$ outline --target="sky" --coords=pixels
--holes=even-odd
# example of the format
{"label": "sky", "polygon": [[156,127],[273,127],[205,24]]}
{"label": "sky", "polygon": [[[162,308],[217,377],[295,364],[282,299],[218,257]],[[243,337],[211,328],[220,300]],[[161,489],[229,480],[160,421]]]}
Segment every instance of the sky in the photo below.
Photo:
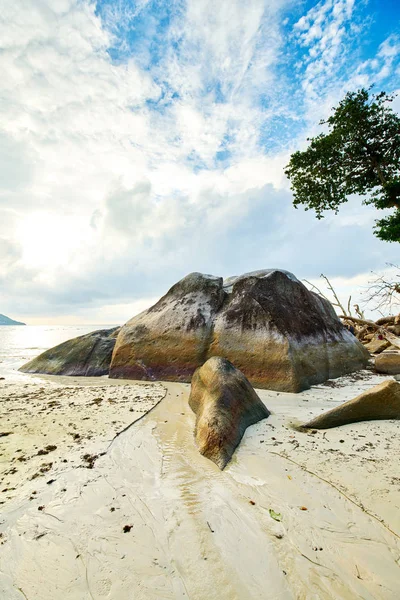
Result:
{"label": "sky", "polygon": [[[376,91],[400,92],[400,3],[396,0],[324,0],[320,2],[289,0],[53,0],[0,0],[0,312],[31,324],[122,323],[157,300],[172,284],[193,270],[225,277],[264,268],[281,268],[318,284],[321,272],[328,276],[345,300],[350,292],[355,297],[371,278],[371,271],[380,272],[390,263],[400,264],[400,245],[381,242],[372,233],[374,220],[384,215],[355,196],[338,212],[318,221],[313,212],[294,208],[284,169],[293,151],[306,148],[308,138],[320,132],[318,124],[347,92],[374,84]],[[400,113],[400,96],[391,107]]]}

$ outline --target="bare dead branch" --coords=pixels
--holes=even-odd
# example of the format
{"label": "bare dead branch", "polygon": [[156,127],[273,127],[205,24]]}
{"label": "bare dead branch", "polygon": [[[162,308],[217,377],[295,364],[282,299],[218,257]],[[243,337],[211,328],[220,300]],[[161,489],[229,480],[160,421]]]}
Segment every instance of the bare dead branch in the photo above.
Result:
{"label": "bare dead branch", "polygon": [[347,310],[347,312],[350,316],[351,314],[351,298],[352,298],[350,294],[348,301]]}
{"label": "bare dead branch", "polygon": [[316,291],[316,293],[328,301],[332,304],[333,304],[329,298],[316,286],[307,280],[304,279],[303,281],[307,283],[311,288],[311,291]]}
{"label": "bare dead branch", "polygon": [[364,313],[360,308],[358,304],[355,304],[354,307],[356,314],[359,318],[364,319]]}
{"label": "bare dead branch", "polygon": [[397,306],[400,306],[400,282],[398,281],[400,277],[400,268],[398,265],[391,263],[386,263],[389,268],[397,270],[397,273],[388,275],[387,273],[379,274],[375,272],[371,272],[374,278],[368,282],[368,286],[363,294],[365,298],[363,304],[366,306],[371,306],[373,310],[375,310],[383,314],[382,311],[386,312],[391,311]]}
{"label": "bare dead branch", "polygon": [[359,324],[366,325],[373,328],[377,330],[381,327],[374,322],[369,320],[363,319],[358,318],[346,315],[340,315],[339,318],[345,321],[351,321]]}
{"label": "bare dead branch", "polygon": [[332,285],[327,277],[323,274],[322,273],[320,277],[324,279],[328,287],[332,293],[336,301],[336,305],[340,308],[345,315],[348,313],[341,303]]}
{"label": "bare dead branch", "polygon": [[346,310],[340,301],[331,283],[327,277],[323,273],[319,276],[324,279],[327,285],[333,296],[333,299],[328,297],[323,291],[306,279],[302,280],[309,285],[311,290],[319,295],[329,302],[334,306],[338,307],[343,313],[347,315],[347,313],[351,316],[351,296],[349,297],[348,302],[348,308],[346,312]]}

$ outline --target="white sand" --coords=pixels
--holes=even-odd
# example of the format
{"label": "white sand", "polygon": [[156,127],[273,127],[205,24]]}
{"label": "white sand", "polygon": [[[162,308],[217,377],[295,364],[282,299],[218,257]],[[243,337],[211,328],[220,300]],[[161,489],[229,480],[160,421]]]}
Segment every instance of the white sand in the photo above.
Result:
{"label": "white sand", "polygon": [[98,454],[105,452],[114,437],[128,425],[145,414],[165,396],[166,390],[162,385],[137,382],[112,381],[106,378],[34,377],[26,376],[24,382],[0,381],[0,508],[15,497],[21,499],[21,493],[26,493],[28,498],[35,489],[38,478],[45,478],[47,482],[56,476],[58,472],[77,466],[90,467],[95,461]]}
{"label": "white sand", "polygon": [[[154,409],[112,441],[118,427],[126,422],[125,405],[115,404],[119,421],[102,440],[89,439],[97,453],[105,446],[106,453],[97,459],[92,469],[76,468],[82,461],[70,464],[76,453],[74,442],[64,447],[68,464],[58,463],[56,470],[32,481],[22,480],[14,496],[1,507],[0,592],[1,599],[56,600],[157,600],[168,599],[215,600],[329,599],[398,600],[400,596],[400,509],[399,421],[364,422],[313,434],[297,433],[288,424],[293,419],[304,421],[382,381],[382,377],[367,375],[365,379],[342,378],[334,388],[321,386],[297,395],[260,391],[260,396],[274,414],[248,430],[231,463],[223,472],[198,453],[193,440],[194,416],[187,404],[189,385],[163,384],[169,393]],[[105,388],[104,395],[123,389],[138,417],[142,396],[153,397],[147,401],[154,406],[162,392],[161,384],[129,384],[134,389],[102,379],[92,380],[88,388],[80,381],[67,388],[69,402],[75,402],[74,385],[78,385],[83,399],[88,389]],[[82,436],[87,425],[98,434],[102,428],[91,423],[98,407],[87,401],[81,412],[92,418],[83,422]],[[282,515],[281,523],[271,518],[269,508]],[[107,429],[110,424],[105,408],[103,428]],[[50,383],[59,387],[59,398],[63,398],[63,385]],[[11,444],[12,435],[0,440]],[[19,446],[28,454],[22,439]],[[4,403],[4,391],[1,387],[0,398]],[[47,402],[47,390],[40,401]],[[49,475],[56,480],[47,485]]]}

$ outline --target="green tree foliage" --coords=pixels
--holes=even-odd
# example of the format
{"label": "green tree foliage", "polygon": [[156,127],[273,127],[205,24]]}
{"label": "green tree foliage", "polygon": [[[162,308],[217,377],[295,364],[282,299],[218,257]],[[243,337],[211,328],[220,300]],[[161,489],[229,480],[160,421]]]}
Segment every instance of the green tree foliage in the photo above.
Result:
{"label": "green tree foliage", "polygon": [[290,161],[284,170],[290,180],[294,196],[294,206],[304,205],[306,210],[315,209],[318,220],[323,217],[322,212],[326,210],[333,210],[337,213],[340,205],[346,202],[350,194],[358,194],[365,197],[364,204],[374,204],[378,209],[395,208],[395,213],[377,221],[374,230],[376,237],[388,241],[400,241],[400,118],[388,105],[394,97],[383,92],[372,94],[364,88],[355,92],[347,93],[328,119],[319,123],[328,127],[328,131],[306,141],[311,142],[305,151],[298,151],[291,155]]}

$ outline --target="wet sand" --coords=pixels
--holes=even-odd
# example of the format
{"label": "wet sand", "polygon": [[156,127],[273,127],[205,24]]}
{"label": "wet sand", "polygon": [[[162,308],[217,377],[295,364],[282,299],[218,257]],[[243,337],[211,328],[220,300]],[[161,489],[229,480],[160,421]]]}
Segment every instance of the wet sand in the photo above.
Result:
{"label": "wet sand", "polygon": [[[65,451],[68,459],[76,455],[76,464],[57,463],[50,485],[46,481],[50,475],[22,482],[1,508],[0,597],[9,600],[24,598],[31,600],[135,599],[144,600],[178,599],[205,600],[340,599],[397,600],[400,596],[400,511],[399,420],[355,424],[316,433],[298,433],[290,425],[297,420],[305,421],[385,379],[367,373],[342,379],[296,395],[259,390],[259,395],[273,413],[271,417],[248,429],[232,461],[223,472],[197,452],[193,438],[194,416],[187,404],[189,385],[180,384],[130,384],[93,380],[82,386],[82,380],[68,386],[65,407],[90,388],[91,400],[81,407],[81,436],[90,425],[94,452],[103,453],[88,470],[80,456],[67,428]],[[102,386],[104,397],[122,400],[114,405],[119,424],[109,422],[107,410],[93,404],[96,386]],[[94,433],[102,428],[82,419],[102,409],[102,424],[107,433],[97,442]],[[125,394],[133,403],[133,393],[138,396],[130,408],[134,407],[133,424],[116,436],[126,425],[129,409],[122,401]],[[144,397],[154,408],[140,419]],[[58,387],[59,398],[66,382],[48,383]],[[0,440],[11,443],[12,435]]]}
{"label": "wet sand", "polygon": [[43,477],[49,485],[58,472],[73,467],[92,468],[99,455],[104,452],[117,434],[152,408],[165,396],[166,390],[162,385],[137,382],[112,381],[106,378],[34,377],[27,376],[21,381],[0,380],[0,507],[22,493],[31,496],[35,489],[36,480]]}

